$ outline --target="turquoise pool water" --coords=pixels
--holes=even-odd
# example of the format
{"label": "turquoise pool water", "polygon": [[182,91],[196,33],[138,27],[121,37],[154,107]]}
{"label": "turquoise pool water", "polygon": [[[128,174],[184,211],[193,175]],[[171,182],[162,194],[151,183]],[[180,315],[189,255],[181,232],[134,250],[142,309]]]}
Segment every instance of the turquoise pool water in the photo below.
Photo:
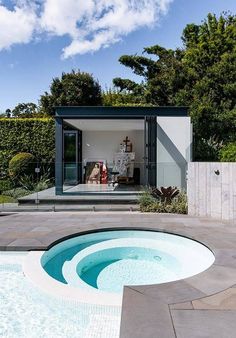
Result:
{"label": "turquoise pool water", "polygon": [[[157,282],[157,276],[159,276],[158,281],[165,280],[166,278],[166,274],[170,275],[171,274],[174,279],[174,272],[170,270],[172,266],[177,266],[178,262],[174,257],[165,255],[166,262],[162,265],[161,260],[165,253],[153,249],[138,247],[127,247],[123,248],[117,247],[118,248],[107,249],[100,252],[99,262],[97,264],[98,256],[97,258],[98,253],[96,252],[83,259],[77,266],[77,273],[84,282],[100,290],[121,293],[124,285],[153,284]],[[112,257],[116,259],[110,259],[109,257]],[[102,263],[99,263],[101,259]]]}
{"label": "turquoise pool water", "polygon": [[69,286],[87,290],[96,290],[101,292],[105,292],[121,294],[125,285],[136,285],[157,284],[181,279],[189,277],[203,271],[213,264],[214,260],[214,256],[210,250],[198,242],[180,236],[158,232],[134,230],[136,231],[123,230],[118,231],[108,231],[93,233],[76,237],[57,244],[48,251],[43,254],[41,261],[42,265],[45,270],[51,277],[59,282]]}
{"label": "turquoise pool water", "polygon": [[0,252],[0,337],[7,338],[107,338],[119,338],[119,332],[121,308],[105,306],[91,305],[66,300],[53,297],[34,286],[29,279],[24,276],[22,266],[28,254],[27,252],[21,253],[12,253]]}

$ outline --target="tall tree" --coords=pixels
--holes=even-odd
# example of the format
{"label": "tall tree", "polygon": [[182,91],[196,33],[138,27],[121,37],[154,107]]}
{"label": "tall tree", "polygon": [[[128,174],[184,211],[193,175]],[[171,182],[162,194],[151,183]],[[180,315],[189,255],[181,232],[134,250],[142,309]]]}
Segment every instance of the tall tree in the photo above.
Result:
{"label": "tall tree", "polygon": [[46,92],[41,96],[40,101],[40,110],[45,113],[49,115],[54,115],[54,106],[96,106],[102,104],[102,99],[101,88],[98,82],[94,79],[92,75],[87,73],[73,70],[71,73],[62,73],[61,78],[54,78],[50,86],[50,93]]}
{"label": "tall tree", "polygon": [[15,107],[11,112],[13,117],[22,117],[22,118],[38,116],[38,108],[36,104],[31,102],[27,103],[20,103],[17,105]]}
{"label": "tall tree", "polygon": [[[114,88],[110,88],[104,91],[103,91],[102,95],[103,103],[104,106],[138,106],[143,105],[146,103],[142,100],[143,86],[141,85],[137,85],[137,90],[133,90],[133,89],[130,91],[126,89],[125,90],[117,89],[118,85]],[[113,79],[114,83],[115,83],[116,79]],[[128,80],[126,81],[130,81],[131,84],[133,82],[129,80]],[[116,81],[119,81],[118,77]]]}
{"label": "tall tree", "polygon": [[217,138],[225,143],[236,140],[236,17],[229,14],[221,15],[218,20],[216,16],[209,14],[207,19],[201,26],[192,25],[188,25],[183,32],[183,39],[186,50],[183,61],[186,67],[192,75],[193,83],[187,103],[190,107],[197,137],[196,142],[197,151],[201,154],[205,151],[205,140],[215,135]]}
{"label": "tall tree", "polygon": [[[118,60],[124,65],[131,68],[136,75],[141,75],[144,81],[141,102],[157,105],[185,105],[189,107],[194,125],[195,137],[195,150],[196,159],[213,159],[217,159],[217,151],[209,153],[208,158],[206,158],[206,149],[211,146],[209,140],[214,139],[214,148],[217,149],[215,139],[225,142],[236,141],[236,16],[225,12],[218,19],[214,14],[209,14],[206,20],[200,25],[190,24],[184,29],[182,37],[184,47],[174,50],[164,48],[158,45],[143,49],[146,56],[131,55],[133,56],[124,55]],[[129,90],[130,95],[135,95],[135,83],[130,86],[126,79],[119,79],[115,78],[114,83],[122,92]]]}

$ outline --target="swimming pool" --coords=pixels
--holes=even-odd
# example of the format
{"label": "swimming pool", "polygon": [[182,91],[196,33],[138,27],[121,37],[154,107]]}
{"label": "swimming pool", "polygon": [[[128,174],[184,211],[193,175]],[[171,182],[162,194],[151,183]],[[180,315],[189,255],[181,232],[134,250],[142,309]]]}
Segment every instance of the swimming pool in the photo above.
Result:
{"label": "swimming pool", "polygon": [[0,252],[0,332],[0,337],[9,338],[57,338],[61,337],[66,338],[76,337],[83,338],[92,338],[96,337],[109,338],[119,338],[120,319],[121,309],[117,307],[99,306],[91,304],[85,304],[81,302],[59,298],[48,294],[34,286],[29,279],[24,276],[22,268],[24,262],[28,255],[28,252]]}
{"label": "swimming pool", "polygon": [[196,241],[177,235],[159,232],[139,230],[115,230],[113,231],[102,231],[78,236],[64,241],[54,246],[46,252],[34,252],[29,255],[25,265],[24,271],[32,281],[50,293],[72,299],[77,299],[86,303],[121,306],[122,294],[124,285],[145,285],[165,283],[182,279],[195,275],[209,268],[214,262],[214,255],[207,247]]}

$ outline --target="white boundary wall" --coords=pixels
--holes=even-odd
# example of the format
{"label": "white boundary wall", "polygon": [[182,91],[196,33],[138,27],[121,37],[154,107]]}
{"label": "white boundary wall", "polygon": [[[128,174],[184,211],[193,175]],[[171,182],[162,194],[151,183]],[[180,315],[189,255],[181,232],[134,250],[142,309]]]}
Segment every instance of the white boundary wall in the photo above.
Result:
{"label": "white boundary wall", "polygon": [[226,220],[236,220],[236,162],[229,163],[211,162],[189,162],[188,167],[187,191],[188,197],[188,214],[194,216],[208,216],[219,219]]}

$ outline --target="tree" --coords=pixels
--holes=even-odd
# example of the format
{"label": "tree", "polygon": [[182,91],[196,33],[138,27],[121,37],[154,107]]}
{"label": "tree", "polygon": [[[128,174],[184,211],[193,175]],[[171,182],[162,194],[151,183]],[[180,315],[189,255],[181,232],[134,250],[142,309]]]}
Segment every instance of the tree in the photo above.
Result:
{"label": "tree", "polygon": [[9,108],[4,111],[6,112],[1,112],[0,110],[0,118],[4,118],[9,117],[7,118],[11,117],[11,111]]}
{"label": "tree", "polygon": [[12,111],[12,116],[15,117],[24,117],[22,118],[38,116],[38,108],[36,104],[31,102],[29,103],[19,103]]}
{"label": "tree", "polygon": [[45,94],[41,96],[40,101],[40,110],[45,113],[49,115],[54,115],[54,106],[96,106],[102,104],[102,99],[101,88],[98,82],[94,79],[92,75],[87,73],[73,70],[71,73],[62,73],[61,78],[53,78],[50,88],[50,93],[45,92]]}
{"label": "tree", "polygon": [[5,116],[9,118],[10,116],[11,118],[11,111],[8,107],[8,109],[6,109]]}
{"label": "tree", "polygon": [[182,52],[179,50],[174,51],[156,45],[148,48],[144,48],[144,53],[152,56],[151,58],[143,56],[139,56],[135,55],[131,56],[125,55],[120,57],[119,61],[124,65],[131,68],[136,75],[142,76],[143,81],[140,85],[132,81],[132,87],[127,79],[123,79],[117,78],[113,80],[114,85],[122,92],[129,91],[129,93],[139,97],[140,103],[162,106],[160,105],[175,105],[173,93],[177,91],[175,90],[182,87],[184,82],[184,75],[183,68],[181,61]]}
{"label": "tree", "polygon": [[[102,97],[103,105],[106,106],[136,106],[145,105],[145,103],[141,98],[141,92],[135,91],[135,95],[134,92],[130,92],[127,90],[119,90],[116,88],[111,88],[106,90],[102,93]],[[143,91],[142,87],[140,84],[141,91]],[[118,77],[117,80],[119,80]],[[128,80],[128,81],[132,82],[129,80]]]}
{"label": "tree", "polygon": [[205,151],[200,152],[203,142],[211,137],[216,136],[225,143],[231,142],[236,140],[236,46],[236,17],[229,14],[221,15],[218,20],[216,16],[209,14],[207,19],[200,26],[188,25],[183,32],[183,40],[186,46],[186,50],[183,61],[186,67],[191,73],[194,80],[192,88],[190,92],[190,100],[187,102],[190,106],[196,134],[196,151],[197,159],[201,159],[202,155]]}
{"label": "tree", "polygon": [[[143,93],[142,100],[147,103],[157,105],[187,105],[194,124],[195,140],[195,159],[211,160],[210,156],[206,158],[205,146],[211,138],[215,137],[224,143],[236,141],[236,34],[236,16],[224,12],[219,18],[210,13],[205,21],[200,25],[191,24],[187,25],[183,32],[182,38],[184,46],[175,50],[164,48],[158,45],[143,49],[146,56],[131,55],[133,56],[124,55],[119,59],[122,64],[131,68],[136,75],[143,76]],[[126,79],[120,79],[113,82],[121,92],[129,90],[130,95],[135,94],[135,84],[129,85]]]}

